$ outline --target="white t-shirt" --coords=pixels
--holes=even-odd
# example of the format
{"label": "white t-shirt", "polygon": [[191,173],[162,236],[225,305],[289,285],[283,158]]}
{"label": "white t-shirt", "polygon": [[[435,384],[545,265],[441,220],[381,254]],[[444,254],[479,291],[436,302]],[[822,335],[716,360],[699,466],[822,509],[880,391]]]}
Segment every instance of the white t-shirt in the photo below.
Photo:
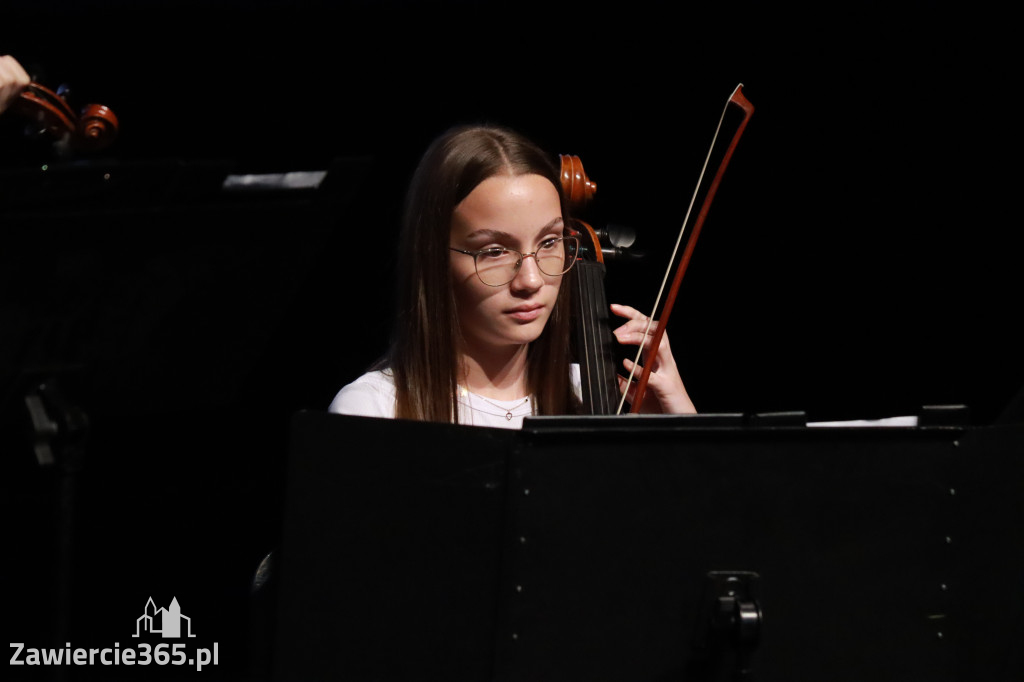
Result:
{"label": "white t-shirt", "polygon": [[[395,418],[396,392],[392,375],[389,370],[379,370],[366,373],[340,390],[328,407],[329,412],[358,416]],[[507,401],[487,399],[460,387],[458,416],[460,424],[515,429],[522,428],[523,417],[534,413],[534,398],[530,396]],[[571,378],[576,394],[580,395],[580,375],[578,365],[572,365]]]}

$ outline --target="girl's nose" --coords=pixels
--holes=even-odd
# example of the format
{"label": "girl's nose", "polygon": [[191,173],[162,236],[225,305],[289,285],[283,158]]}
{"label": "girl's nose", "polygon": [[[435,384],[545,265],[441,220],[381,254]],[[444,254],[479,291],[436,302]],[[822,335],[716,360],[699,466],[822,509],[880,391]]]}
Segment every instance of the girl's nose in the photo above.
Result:
{"label": "girl's nose", "polygon": [[525,291],[535,290],[544,284],[544,277],[537,264],[535,256],[532,255],[524,257],[519,269],[511,283],[512,290]]}

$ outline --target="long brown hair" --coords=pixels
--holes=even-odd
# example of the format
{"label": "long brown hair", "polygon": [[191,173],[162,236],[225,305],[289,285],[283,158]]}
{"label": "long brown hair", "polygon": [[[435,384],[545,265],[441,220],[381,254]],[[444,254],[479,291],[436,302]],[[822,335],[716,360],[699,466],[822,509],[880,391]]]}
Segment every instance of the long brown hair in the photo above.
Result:
{"label": "long brown hair", "polygon": [[[446,422],[457,422],[460,326],[450,276],[449,242],[452,216],[456,206],[482,181],[496,175],[539,174],[552,182],[561,200],[563,218],[568,218],[558,170],[545,152],[516,132],[497,126],[464,126],[449,130],[431,143],[415,171],[406,197],[398,257],[398,300],[390,350],[383,361],[393,374],[396,390],[396,418]],[[577,411],[578,403],[570,383],[570,277],[563,278],[556,303],[542,334],[529,345],[527,380],[538,414],[563,414]]]}

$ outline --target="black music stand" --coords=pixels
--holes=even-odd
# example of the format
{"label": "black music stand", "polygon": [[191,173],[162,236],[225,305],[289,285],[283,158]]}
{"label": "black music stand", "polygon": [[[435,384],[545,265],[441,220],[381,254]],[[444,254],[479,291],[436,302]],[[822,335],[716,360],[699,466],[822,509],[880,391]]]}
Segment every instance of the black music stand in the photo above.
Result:
{"label": "black music stand", "polygon": [[[278,679],[431,680],[716,680],[720,679],[951,680],[978,666],[971,653],[997,647],[976,645],[964,622],[980,627],[997,609],[968,602],[978,572],[961,546],[979,521],[954,491],[961,482],[973,497],[979,493],[964,468],[973,434],[968,427],[818,428],[732,416],[528,418],[521,432],[303,413],[294,420],[276,665]],[[1020,565],[1020,552],[1010,553],[1005,561]]]}

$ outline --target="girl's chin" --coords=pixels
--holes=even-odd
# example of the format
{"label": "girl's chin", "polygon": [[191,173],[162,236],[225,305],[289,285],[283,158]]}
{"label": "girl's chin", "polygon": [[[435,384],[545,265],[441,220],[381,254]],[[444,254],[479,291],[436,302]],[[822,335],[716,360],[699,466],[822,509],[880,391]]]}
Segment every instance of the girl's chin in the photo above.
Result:
{"label": "girl's chin", "polygon": [[501,348],[512,349],[529,344],[538,339],[544,328],[543,324],[535,325],[519,325],[515,328],[498,330],[481,341],[477,346],[497,349]]}
{"label": "girl's chin", "polygon": [[544,329],[547,321],[547,315],[527,321],[515,320],[513,324],[507,331],[505,335],[519,343],[529,343],[536,340],[540,336]]}
{"label": "girl's chin", "polygon": [[466,334],[466,341],[469,346],[479,351],[486,351],[491,349],[501,352],[531,343],[537,340],[543,332],[549,316],[545,314],[534,319],[526,322],[507,317],[492,318],[479,325],[467,324],[465,328],[478,330],[477,334]]}

